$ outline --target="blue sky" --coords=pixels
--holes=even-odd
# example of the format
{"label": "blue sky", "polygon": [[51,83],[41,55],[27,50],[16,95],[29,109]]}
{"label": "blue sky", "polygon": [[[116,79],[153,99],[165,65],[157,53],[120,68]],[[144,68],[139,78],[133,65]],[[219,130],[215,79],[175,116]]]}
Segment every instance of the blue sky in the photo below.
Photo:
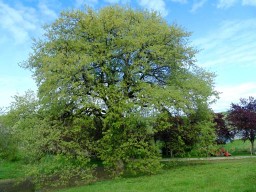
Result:
{"label": "blue sky", "polygon": [[42,25],[54,21],[58,16],[61,10],[82,8],[86,4],[96,9],[113,4],[127,5],[139,9],[145,9],[158,11],[170,24],[175,23],[181,26],[187,31],[192,32],[191,39],[191,44],[201,51],[196,55],[198,65],[212,72],[216,73],[215,85],[217,90],[221,92],[220,98],[212,107],[216,112],[228,110],[232,102],[237,103],[240,97],[256,96],[256,0],[132,0],[49,0],[0,0],[0,107],[8,106],[12,100],[12,96],[19,94],[22,95],[28,89],[36,90],[36,86],[29,71],[20,68],[18,64],[27,59],[31,52],[32,38],[38,38],[43,34]]}

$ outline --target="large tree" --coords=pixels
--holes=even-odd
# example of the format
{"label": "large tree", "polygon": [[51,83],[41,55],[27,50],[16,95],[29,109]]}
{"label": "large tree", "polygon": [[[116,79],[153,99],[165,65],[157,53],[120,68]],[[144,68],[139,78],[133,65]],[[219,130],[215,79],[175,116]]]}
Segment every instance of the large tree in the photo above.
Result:
{"label": "large tree", "polygon": [[230,123],[233,127],[235,131],[242,135],[242,138],[245,142],[245,140],[249,140],[251,144],[251,154],[254,154],[254,144],[256,133],[256,100],[252,97],[247,98],[249,99],[243,98],[241,98],[239,104],[235,104],[233,103],[231,104],[231,108],[228,115],[228,119]]}
{"label": "large tree", "polygon": [[96,11],[89,9],[64,12],[55,22],[45,27],[45,34],[43,38],[35,41],[32,54],[24,66],[32,70],[38,86],[40,107],[50,116],[52,127],[61,130],[61,137],[58,141],[64,142],[69,149],[63,149],[62,153],[69,151],[76,155],[72,147],[77,145],[86,151],[90,155],[102,159],[106,165],[118,172],[125,167],[131,171],[138,170],[144,172],[149,172],[156,170],[157,164],[158,151],[152,139],[155,132],[164,128],[160,123],[155,127],[155,119],[162,111],[167,110],[172,114],[192,115],[202,104],[208,106],[210,99],[217,94],[213,88],[213,74],[207,72],[195,65],[195,55],[197,51],[188,43],[190,34],[177,25],[170,25],[155,12],[139,11],[116,6],[112,6]]}

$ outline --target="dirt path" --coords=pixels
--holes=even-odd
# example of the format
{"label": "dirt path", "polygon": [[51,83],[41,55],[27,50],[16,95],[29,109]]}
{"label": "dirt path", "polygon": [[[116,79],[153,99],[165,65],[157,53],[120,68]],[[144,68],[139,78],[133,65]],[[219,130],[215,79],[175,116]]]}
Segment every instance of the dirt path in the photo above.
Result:
{"label": "dirt path", "polygon": [[161,160],[162,162],[175,161],[202,161],[206,160],[207,161],[222,160],[226,160],[241,159],[252,158],[256,158],[256,156],[232,156],[228,157],[213,157],[197,158],[166,158]]}

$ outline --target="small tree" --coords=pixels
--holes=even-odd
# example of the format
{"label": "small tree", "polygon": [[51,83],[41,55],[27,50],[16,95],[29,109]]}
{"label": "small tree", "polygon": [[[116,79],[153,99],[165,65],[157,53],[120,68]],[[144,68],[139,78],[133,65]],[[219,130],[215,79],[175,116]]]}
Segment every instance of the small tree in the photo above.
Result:
{"label": "small tree", "polygon": [[2,123],[3,116],[1,116],[0,119],[0,159],[2,159],[15,160],[17,157],[17,145],[14,136],[14,132],[12,129],[5,127]]}
{"label": "small tree", "polygon": [[164,114],[159,115],[157,122],[158,125],[161,124],[162,130],[158,131],[155,135],[155,139],[162,142],[162,152],[164,156],[181,156],[194,154],[192,155],[197,156],[208,156],[211,152],[213,147],[214,147],[216,135],[215,136],[212,111],[208,108],[207,104],[200,101],[198,101],[193,113],[180,115],[178,114],[174,115],[170,113],[165,115],[168,117],[164,117]]}
{"label": "small tree", "polygon": [[238,131],[241,135],[242,133],[242,138],[244,141],[249,140],[251,144],[251,156],[254,152],[254,145],[256,130],[256,101],[253,97],[249,97],[249,99],[241,98],[239,104],[233,104],[232,102],[230,111],[228,115],[228,119],[230,123],[231,126],[233,126],[234,130]]}

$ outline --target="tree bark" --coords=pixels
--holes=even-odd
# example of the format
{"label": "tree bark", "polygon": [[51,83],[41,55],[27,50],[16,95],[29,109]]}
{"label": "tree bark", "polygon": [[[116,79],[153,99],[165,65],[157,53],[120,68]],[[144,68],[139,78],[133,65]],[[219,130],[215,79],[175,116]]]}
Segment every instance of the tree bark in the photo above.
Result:
{"label": "tree bark", "polygon": [[255,154],[254,153],[254,140],[249,141],[251,142],[251,155]]}

